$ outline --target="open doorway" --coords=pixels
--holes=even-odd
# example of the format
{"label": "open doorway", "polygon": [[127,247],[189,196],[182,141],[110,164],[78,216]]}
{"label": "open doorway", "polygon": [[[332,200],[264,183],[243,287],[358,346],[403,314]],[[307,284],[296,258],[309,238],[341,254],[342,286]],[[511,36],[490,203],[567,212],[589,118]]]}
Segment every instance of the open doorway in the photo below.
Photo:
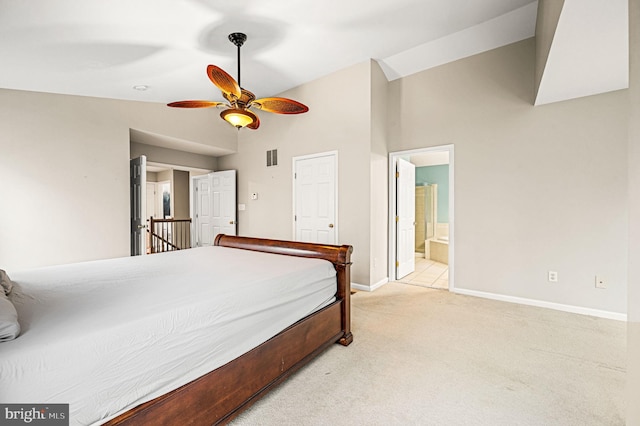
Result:
{"label": "open doorway", "polygon": [[[435,288],[454,289],[454,283],[454,170],[454,145],[443,146],[389,153],[389,281],[399,280],[412,284]],[[400,219],[409,205],[414,215],[411,241],[402,237],[408,234],[407,230],[399,227],[404,221]],[[400,178],[399,168],[409,162],[415,172],[410,181]],[[414,255],[413,270],[407,270],[406,259],[400,260],[409,251]]]}
{"label": "open doorway", "polygon": [[[132,190],[132,230],[136,229],[142,231],[138,237],[143,238],[135,253],[132,247],[132,254],[146,254],[163,251],[188,248],[192,246],[191,217],[191,194],[190,181],[192,177],[209,173],[211,170],[155,162],[145,161],[144,167],[140,167],[140,173],[145,181],[139,185],[141,189],[139,196],[135,197]],[[139,219],[139,223],[133,224],[133,212],[139,210],[144,212]]]}

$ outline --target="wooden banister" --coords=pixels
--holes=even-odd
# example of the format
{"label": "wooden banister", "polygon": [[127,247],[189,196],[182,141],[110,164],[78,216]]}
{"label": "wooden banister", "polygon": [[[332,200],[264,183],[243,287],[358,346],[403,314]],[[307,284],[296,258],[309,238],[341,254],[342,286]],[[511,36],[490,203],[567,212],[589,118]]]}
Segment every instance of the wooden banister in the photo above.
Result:
{"label": "wooden banister", "polygon": [[150,216],[150,225],[149,229],[150,235],[150,253],[155,253],[185,249],[191,247],[191,219],[156,219]]}

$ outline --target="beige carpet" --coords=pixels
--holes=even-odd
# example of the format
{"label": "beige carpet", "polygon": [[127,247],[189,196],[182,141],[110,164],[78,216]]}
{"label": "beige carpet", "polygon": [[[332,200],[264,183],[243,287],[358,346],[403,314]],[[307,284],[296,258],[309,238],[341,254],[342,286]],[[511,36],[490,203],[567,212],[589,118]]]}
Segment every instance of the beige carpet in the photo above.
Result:
{"label": "beige carpet", "polygon": [[235,420],[232,425],[542,425],[623,425],[625,408],[626,324],[622,322],[472,297],[397,283],[389,283],[373,293],[359,292],[352,296],[352,327],[355,341],[347,348],[336,344],[263,398]]}

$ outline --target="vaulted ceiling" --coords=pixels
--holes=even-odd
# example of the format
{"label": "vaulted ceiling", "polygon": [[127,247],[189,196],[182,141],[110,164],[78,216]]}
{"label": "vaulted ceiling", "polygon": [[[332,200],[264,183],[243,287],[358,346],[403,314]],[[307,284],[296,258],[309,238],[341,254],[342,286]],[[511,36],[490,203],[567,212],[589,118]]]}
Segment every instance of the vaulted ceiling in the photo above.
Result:
{"label": "vaulted ceiling", "polygon": [[[627,0],[536,0],[363,0],[337,1],[237,0],[225,2],[214,0],[0,0],[0,88],[164,103],[184,99],[221,100],[218,91],[206,77],[206,64],[216,64],[237,78],[236,48],[227,39],[229,32],[245,32],[249,37],[242,49],[242,84],[260,97],[273,95],[370,58],[378,60],[389,81],[455,60],[531,37],[538,32],[540,38],[537,104],[624,88],[628,83]],[[542,11],[546,25],[540,25]]]}

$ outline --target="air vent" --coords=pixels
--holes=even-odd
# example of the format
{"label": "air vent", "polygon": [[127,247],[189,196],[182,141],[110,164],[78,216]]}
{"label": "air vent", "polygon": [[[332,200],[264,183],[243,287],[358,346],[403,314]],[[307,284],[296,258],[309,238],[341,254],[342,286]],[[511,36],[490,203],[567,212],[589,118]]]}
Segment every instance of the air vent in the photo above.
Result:
{"label": "air vent", "polygon": [[277,166],[277,149],[273,149],[266,152],[266,163],[267,167],[276,166]]}

